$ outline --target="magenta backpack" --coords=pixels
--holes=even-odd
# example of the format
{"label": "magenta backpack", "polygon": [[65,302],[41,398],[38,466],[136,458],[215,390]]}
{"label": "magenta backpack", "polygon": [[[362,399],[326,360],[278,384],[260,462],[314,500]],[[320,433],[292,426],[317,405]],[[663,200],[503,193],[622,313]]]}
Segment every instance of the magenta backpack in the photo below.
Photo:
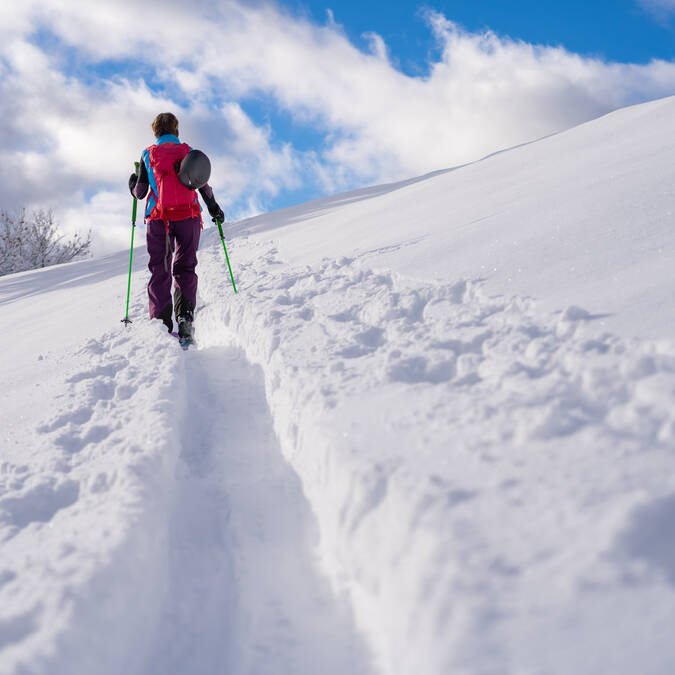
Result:
{"label": "magenta backpack", "polygon": [[191,148],[187,144],[164,143],[148,147],[150,166],[154,175],[157,189],[156,203],[150,215],[150,219],[159,219],[164,221],[168,229],[168,221],[176,221],[202,215],[201,214],[196,192],[187,188],[179,181],[176,171],[177,164],[187,155]]}

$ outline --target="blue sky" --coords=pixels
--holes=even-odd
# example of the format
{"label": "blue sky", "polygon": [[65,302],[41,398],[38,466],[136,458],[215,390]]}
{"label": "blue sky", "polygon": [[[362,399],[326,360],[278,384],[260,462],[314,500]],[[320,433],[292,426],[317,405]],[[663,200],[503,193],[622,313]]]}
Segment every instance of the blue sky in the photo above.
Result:
{"label": "blue sky", "polygon": [[[127,245],[128,196],[125,185],[131,163],[152,140],[148,125],[157,113],[171,109],[180,117],[182,138],[211,156],[213,169],[211,183],[230,220],[358,187],[401,179],[476,160],[485,155],[562,130],[626,105],[675,94],[675,0],[632,0],[505,3],[485,0],[445,0],[424,5],[411,0],[325,3],[318,0],[192,0],[145,0],[141,18],[135,0],[92,3],[87,0],[23,0],[20,4],[0,3],[0,109],[7,143],[0,150],[1,179],[0,208],[53,208],[64,229],[92,229],[99,252]],[[161,16],[148,31],[146,16]]]}
{"label": "blue sky", "polygon": [[429,51],[433,53],[435,45],[420,15],[420,9],[427,7],[443,13],[446,17],[461,24],[470,31],[480,31],[486,28],[525,42],[549,45],[561,45],[571,51],[584,55],[596,55],[609,60],[627,63],[645,63],[655,58],[671,60],[675,55],[675,24],[666,13],[658,14],[654,6],[642,5],[634,0],[547,0],[520,0],[513,2],[498,0],[438,0],[427,3],[405,0],[395,2],[346,0],[333,4],[320,0],[287,0],[283,4],[294,12],[307,13],[317,21],[325,21],[326,8],[331,8],[337,23],[342,24],[352,40],[358,42],[364,32],[375,31],[382,35],[403,70],[411,74],[426,72]]}
{"label": "blue sky", "polygon": [[[662,12],[633,0],[569,0],[565,2],[540,0],[520,0],[514,3],[495,0],[443,0],[427,3],[410,0],[387,1],[383,0],[343,0],[338,3],[327,3],[323,0],[286,0],[279,3],[295,16],[305,17],[319,25],[333,20],[345,33],[353,44],[364,50],[368,49],[367,33],[375,32],[383,38],[394,66],[411,77],[427,76],[439,53],[438,42],[430,32],[424,17],[427,10],[437,11],[472,32],[491,30],[502,36],[528,43],[550,46],[560,46],[574,53],[613,62],[645,64],[655,59],[672,60],[675,56],[675,21],[671,20],[669,12]],[[298,147],[306,149],[321,146],[322,131],[293,123],[292,117],[268,106],[265,100],[254,98],[244,102],[245,110],[258,122],[269,122],[277,139],[289,139]],[[274,206],[284,206],[321,195],[320,187],[306,185],[296,191],[290,191],[278,200]]]}

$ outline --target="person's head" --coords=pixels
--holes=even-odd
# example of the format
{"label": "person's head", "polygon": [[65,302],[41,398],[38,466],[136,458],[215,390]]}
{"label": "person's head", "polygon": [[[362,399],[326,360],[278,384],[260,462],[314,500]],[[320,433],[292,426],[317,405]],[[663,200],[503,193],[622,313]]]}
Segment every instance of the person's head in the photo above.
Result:
{"label": "person's head", "polygon": [[178,120],[174,114],[169,112],[165,113],[160,113],[154,120],[152,124],[152,129],[156,138],[158,138],[163,135],[168,134],[178,136],[178,129],[179,125]]}

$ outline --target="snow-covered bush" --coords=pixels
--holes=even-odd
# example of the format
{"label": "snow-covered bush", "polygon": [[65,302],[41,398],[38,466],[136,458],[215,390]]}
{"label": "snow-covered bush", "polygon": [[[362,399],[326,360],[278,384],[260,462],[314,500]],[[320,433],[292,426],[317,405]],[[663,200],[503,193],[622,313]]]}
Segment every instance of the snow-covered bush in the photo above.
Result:
{"label": "snow-covered bush", "polygon": [[0,212],[0,276],[7,274],[63,263],[85,255],[89,252],[91,244],[91,232],[84,238],[77,233],[69,239],[59,232],[52,211],[38,210],[27,217],[25,209],[20,209],[15,215],[5,211]]}

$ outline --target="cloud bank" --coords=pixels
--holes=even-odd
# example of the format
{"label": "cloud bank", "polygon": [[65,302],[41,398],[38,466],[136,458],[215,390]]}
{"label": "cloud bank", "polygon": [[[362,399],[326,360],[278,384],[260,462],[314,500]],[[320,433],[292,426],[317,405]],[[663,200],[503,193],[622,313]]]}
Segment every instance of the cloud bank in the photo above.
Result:
{"label": "cloud bank", "polygon": [[650,9],[665,12],[675,12],[675,0],[640,0],[640,4]]}
{"label": "cloud bank", "polygon": [[[369,51],[354,46],[331,17],[322,26],[265,2],[216,1],[185,2],[148,0],[139,16],[137,3],[121,0],[100,5],[78,0],[25,0],[18,6],[0,8],[0,111],[4,124],[0,185],[0,208],[18,205],[53,206],[69,228],[94,229],[100,250],[126,245],[130,205],[125,185],[132,162],[152,139],[148,125],[158,112],[171,109],[180,117],[182,138],[211,155],[215,193],[231,218],[262,210],[283,196],[307,189],[317,194],[410,176],[471,161],[483,155],[567,128],[621,106],[675,93],[675,62],[654,61],[645,65],[618,64],[582,57],[560,48],[532,45],[487,32],[471,34],[439,13],[427,12],[426,19],[441,52],[425,77],[403,75],[392,63],[382,37],[369,33]],[[280,114],[292,120],[293,134],[274,124]],[[296,143],[304,129],[314,140],[308,149]]]}

